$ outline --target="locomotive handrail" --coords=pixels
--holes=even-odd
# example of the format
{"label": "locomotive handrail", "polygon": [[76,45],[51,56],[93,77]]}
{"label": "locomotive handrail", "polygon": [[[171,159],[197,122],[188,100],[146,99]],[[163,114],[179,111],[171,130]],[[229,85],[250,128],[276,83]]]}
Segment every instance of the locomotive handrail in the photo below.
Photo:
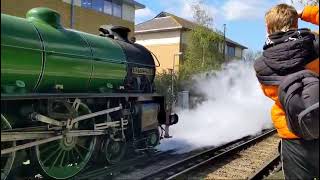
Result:
{"label": "locomotive handrail", "polygon": [[[12,45],[1,44],[1,46],[11,47],[23,49],[28,50],[30,50],[42,52],[49,54],[58,54],[62,55],[69,56],[91,59],[91,60],[107,62],[118,64],[132,64],[144,66],[151,67],[158,67],[160,66],[160,63],[158,63],[159,65],[159,66],[153,65],[151,65],[139,63],[125,61],[121,61],[113,59],[109,59],[97,57],[84,55],[73,54],[71,53],[66,53],[54,51],[47,51],[47,50],[31,48],[18,46]],[[157,61],[159,62],[157,58],[156,57]]]}

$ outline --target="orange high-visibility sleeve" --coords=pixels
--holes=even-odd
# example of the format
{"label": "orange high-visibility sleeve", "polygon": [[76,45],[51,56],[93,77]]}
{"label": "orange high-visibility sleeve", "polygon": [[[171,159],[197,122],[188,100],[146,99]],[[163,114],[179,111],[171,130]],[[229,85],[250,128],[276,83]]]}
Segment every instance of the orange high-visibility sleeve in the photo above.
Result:
{"label": "orange high-visibility sleeve", "polygon": [[261,87],[264,94],[268,97],[275,101],[279,100],[278,99],[278,86],[274,85],[266,85],[260,84]]}
{"label": "orange high-visibility sleeve", "polygon": [[319,58],[315,59],[317,60],[314,60],[306,65],[305,68],[310,70],[318,74],[319,76]]}
{"label": "orange high-visibility sleeve", "polygon": [[303,20],[314,24],[319,25],[319,6],[306,6],[303,11],[301,18]]}
{"label": "orange high-visibility sleeve", "polygon": [[278,86],[274,85],[266,85],[260,84],[264,94],[268,97],[275,101],[275,103],[272,107],[271,112],[271,117],[273,124],[276,129],[278,133],[279,137],[287,139],[293,139],[300,138],[290,131],[287,124],[285,112],[282,107],[281,104],[278,99]]}
{"label": "orange high-visibility sleeve", "polygon": [[284,111],[279,104],[280,103],[275,103],[272,107],[271,112],[271,116],[274,126],[276,129],[278,133],[278,135],[282,138],[289,139],[293,139],[300,138],[297,136],[289,130],[286,119],[285,113]]}

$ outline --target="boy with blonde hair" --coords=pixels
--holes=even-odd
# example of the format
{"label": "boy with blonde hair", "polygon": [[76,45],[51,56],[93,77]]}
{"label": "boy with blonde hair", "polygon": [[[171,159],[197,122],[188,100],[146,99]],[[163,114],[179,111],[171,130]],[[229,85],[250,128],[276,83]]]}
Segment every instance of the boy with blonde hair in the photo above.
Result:
{"label": "boy with blonde hair", "polygon": [[[282,138],[281,143],[281,158],[283,165],[283,171],[286,179],[310,179],[319,178],[319,137],[307,139],[301,134],[294,130],[298,127],[293,127],[288,120],[287,108],[279,95],[280,90],[279,86],[287,76],[306,70],[311,70],[314,74],[314,79],[318,80],[319,70],[319,36],[304,28],[298,29],[298,18],[319,25],[319,6],[306,6],[302,13],[298,13],[293,6],[285,4],[279,4],[268,11],[265,16],[266,25],[268,36],[266,43],[263,48],[263,55],[255,61],[254,68],[264,94],[275,102],[271,110],[271,115],[274,126],[276,128],[278,135]],[[315,132],[319,132],[319,127],[314,127]]]}

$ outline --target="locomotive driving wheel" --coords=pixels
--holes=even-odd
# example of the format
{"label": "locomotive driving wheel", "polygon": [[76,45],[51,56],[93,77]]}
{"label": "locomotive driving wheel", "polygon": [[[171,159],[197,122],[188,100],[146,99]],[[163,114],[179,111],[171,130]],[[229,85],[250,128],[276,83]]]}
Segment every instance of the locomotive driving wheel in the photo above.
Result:
{"label": "locomotive driving wheel", "polygon": [[152,147],[154,147],[158,145],[160,141],[160,134],[158,129],[154,129],[156,130],[153,130],[147,134],[147,146]]}
{"label": "locomotive driving wheel", "polygon": [[118,140],[120,141],[116,141],[110,138],[109,137],[106,141],[105,148],[105,155],[108,162],[108,163],[113,164],[114,164],[121,161],[125,155],[126,153],[126,142],[124,141]]}
{"label": "locomotive driving wheel", "polygon": [[[94,149],[96,142],[96,136],[73,136],[71,137],[65,137],[59,140],[54,141],[36,146],[35,149],[37,160],[41,168],[45,173],[47,175],[53,178],[60,179],[66,179],[71,177],[75,175],[81,171],[85,167],[94,151]],[[89,119],[87,120],[81,121],[73,125],[73,127],[69,130],[86,130],[94,128],[94,119]],[[81,103],[76,107],[72,107],[77,113],[78,116],[88,114],[92,112],[90,110],[85,104]]]}
{"label": "locomotive driving wheel", "polygon": [[[13,164],[15,157],[15,152],[14,152],[2,155],[1,156],[1,180],[5,180],[9,174]],[[8,120],[7,120],[3,114],[1,114],[1,131],[6,130],[12,129],[10,124]],[[14,141],[10,141],[12,142],[1,142],[1,149],[4,149],[16,146],[16,142]]]}

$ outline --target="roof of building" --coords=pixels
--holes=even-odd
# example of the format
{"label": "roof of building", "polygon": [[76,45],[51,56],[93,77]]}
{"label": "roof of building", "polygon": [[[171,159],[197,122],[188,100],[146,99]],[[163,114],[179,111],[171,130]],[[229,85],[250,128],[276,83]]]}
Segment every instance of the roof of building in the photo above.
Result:
{"label": "roof of building", "polygon": [[[154,32],[165,31],[176,29],[185,29],[190,30],[198,25],[195,23],[167,12],[162,12],[155,16],[154,18],[136,25],[135,28],[135,33],[138,34],[150,32]],[[226,42],[240,47],[243,49],[247,49],[248,48],[228,38],[226,38]]]}
{"label": "roof of building", "polygon": [[193,27],[197,26],[196,24],[190,21],[183,18],[177,16],[173,14],[165,12],[162,12],[158,14],[155,18],[167,17],[171,17],[173,19],[180,25],[185,28],[190,29],[195,28]]}
{"label": "roof of building", "polygon": [[243,49],[249,49],[247,47],[236,42],[226,37],[226,42],[229,43],[230,43],[237,46],[242,48]]}
{"label": "roof of building", "polygon": [[144,22],[136,25],[135,28],[135,33],[142,33],[152,31],[161,31],[173,29],[182,29],[180,28],[192,29],[196,24],[192,22],[174,15],[166,12],[161,12],[161,13],[154,17],[154,18]]}
{"label": "roof of building", "polygon": [[141,33],[148,32],[153,31],[151,32],[157,31],[161,31],[171,29],[179,29],[183,27],[176,21],[173,18],[169,17],[163,17],[161,18],[155,18],[140,24],[136,25],[135,28],[135,33]]}
{"label": "roof of building", "polygon": [[124,0],[122,1],[128,4],[130,4],[134,6],[136,10],[139,9],[144,9],[145,7],[146,6],[134,0]]}

